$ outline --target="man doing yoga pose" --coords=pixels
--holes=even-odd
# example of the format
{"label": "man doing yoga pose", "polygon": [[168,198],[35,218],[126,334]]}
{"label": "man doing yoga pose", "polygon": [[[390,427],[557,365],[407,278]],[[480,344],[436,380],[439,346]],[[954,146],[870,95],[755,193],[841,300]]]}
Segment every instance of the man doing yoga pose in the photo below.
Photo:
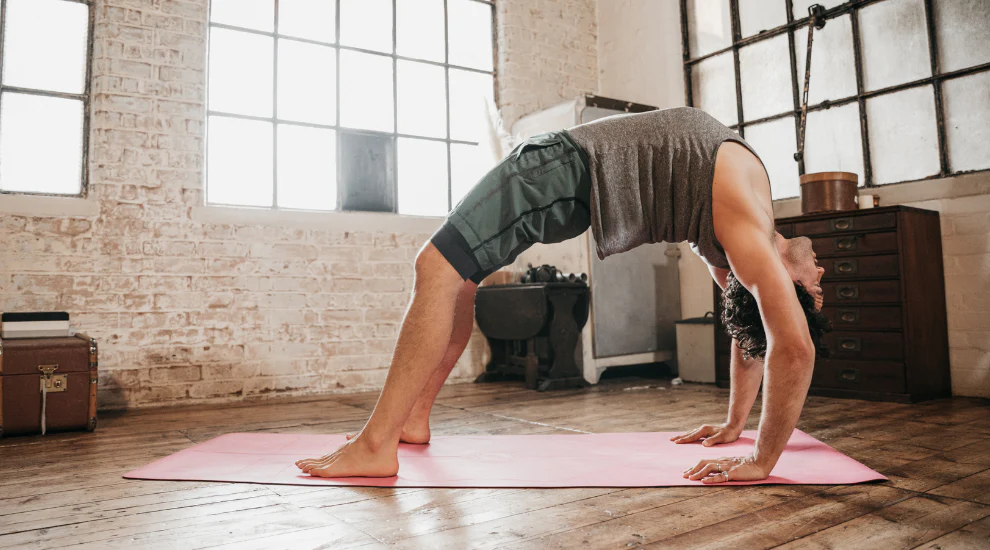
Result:
{"label": "man doing yoga pose", "polygon": [[705,460],[685,470],[684,476],[707,483],[767,479],[796,425],[810,384],[816,352],[824,352],[822,337],[829,324],[821,313],[823,272],[807,238],[785,239],[775,231],[768,176],[756,153],[738,135],[698,109],[680,108],[615,116],[525,140],[471,189],[416,257],[412,299],[402,323],[388,375],[374,411],[363,429],[330,455],[296,462],[304,472],[320,477],[393,476],[399,471],[398,442],[425,444],[430,440],[429,415],[437,394],[466,345],[473,326],[475,288],[484,277],[510,262],[534,243],[557,243],[580,235],[591,225],[600,259],[646,243],[690,241],[693,250],[706,261],[715,280],[725,291],[725,325],[735,340],[730,360],[731,383],[728,422],[717,426],[704,426],[673,439],[679,444],[702,440],[705,446],[737,440],[763,381],[765,390],[757,441],[748,456]]}

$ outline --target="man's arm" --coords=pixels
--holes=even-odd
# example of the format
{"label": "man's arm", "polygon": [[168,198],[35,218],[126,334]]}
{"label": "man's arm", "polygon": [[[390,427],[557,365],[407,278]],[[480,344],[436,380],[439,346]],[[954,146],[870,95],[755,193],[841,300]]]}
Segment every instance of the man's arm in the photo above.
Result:
{"label": "man's arm", "polygon": [[740,223],[736,230],[725,236],[722,243],[735,276],[754,296],[758,304],[767,338],[767,351],[764,361],[765,377],[763,403],[757,442],[752,458],[755,464],[768,475],[779,458],[796,425],[805,401],[812,375],[815,353],[804,313],[798,301],[794,285],[765,229],[755,223]]}
{"label": "man's arm", "polygon": [[[670,439],[677,443],[691,443],[703,439],[703,446],[735,442],[743,430],[758,393],[763,375],[763,363],[755,359],[745,359],[735,339],[732,339],[730,355],[730,393],[727,419],[724,425],[704,425],[690,432]],[[727,283],[728,270],[714,267],[708,267],[716,283],[724,290]]]}
{"label": "man's arm", "polygon": [[[764,386],[763,405],[755,448],[750,456],[727,459],[703,460],[683,473],[685,477],[709,483],[766,479],[779,459],[798,421],[810,384],[815,354],[806,319],[798,301],[794,285],[766,231],[757,224],[738,218],[738,223],[730,234],[720,238],[734,275],[756,299],[767,338],[767,349],[764,361]],[[715,474],[724,472],[724,477]]]}

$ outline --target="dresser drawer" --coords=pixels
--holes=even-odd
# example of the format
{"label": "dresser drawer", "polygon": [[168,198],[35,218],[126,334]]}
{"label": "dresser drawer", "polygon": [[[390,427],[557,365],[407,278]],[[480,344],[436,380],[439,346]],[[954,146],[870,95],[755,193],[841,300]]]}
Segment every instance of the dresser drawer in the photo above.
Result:
{"label": "dresser drawer", "polygon": [[823,360],[816,362],[811,383],[812,388],[844,389],[849,390],[889,393],[903,393],[905,389],[905,366],[899,362],[877,361]]}
{"label": "dresser drawer", "polygon": [[866,328],[871,329],[901,329],[902,312],[900,307],[871,306],[859,307],[851,307],[835,306],[833,307],[823,307],[822,311],[832,322],[834,330],[845,330]]}
{"label": "dresser drawer", "polygon": [[891,212],[882,214],[849,216],[822,220],[794,223],[794,230],[796,234],[809,236],[843,232],[872,230],[892,228],[896,228],[896,213]]}
{"label": "dresser drawer", "polygon": [[882,232],[884,233],[851,234],[832,237],[812,237],[813,250],[820,256],[853,255],[873,254],[897,251],[898,244],[896,232]]}
{"label": "dresser drawer", "polygon": [[824,341],[832,352],[832,358],[839,359],[891,360],[895,361],[903,359],[903,337],[901,333],[865,332],[850,332],[836,331],[825,336]]}
{"label": "dresser drawer", "polygon": [[781,224],[776,226],[776,231],[786,238],[790,238],[794,236],[794,224]]}
{"label": "dresser drawer", "polygon": [[864,277],[897,277],[899,273],[899,263],[897,254],[888,255],[835,258],[823,258],[819,260],[819,265],[825,269],[824,279],[829,280],[835,278]]}
{"label": "dresser drawer", "polygon": [[836,282],[825,282],[821,284],[824,294],[825,305],[832,306],[838,306],[842,304],[853,304],[879,302],[901,302],[900,282],[896,280],[889,281],[858,281]]}

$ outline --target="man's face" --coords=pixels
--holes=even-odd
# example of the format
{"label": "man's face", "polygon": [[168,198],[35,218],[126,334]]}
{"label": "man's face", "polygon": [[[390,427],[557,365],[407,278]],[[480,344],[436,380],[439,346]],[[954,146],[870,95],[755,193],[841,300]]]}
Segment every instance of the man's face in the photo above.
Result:
{"label": "man's face", "polygon": [[812,248],[811,240],[806,237],[797,237],[790,239],[786,239],[778,233],[776,237],[776,242],[779,254],[793,281],[801,283],[815,299],[816,310],[821,310],[824,292],[819,284],[826,270],[818,265],[817,257]]}

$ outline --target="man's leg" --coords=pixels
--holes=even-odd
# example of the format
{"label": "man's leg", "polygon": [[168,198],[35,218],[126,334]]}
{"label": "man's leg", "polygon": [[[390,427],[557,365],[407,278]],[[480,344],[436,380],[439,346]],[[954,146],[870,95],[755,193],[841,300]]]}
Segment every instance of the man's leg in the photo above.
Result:
{"label": "man's leg", "polygon": [[412,300],[404,318],[385,384],[371,417],[361,432],[334,452],[320,459],[301,460],[296,464],[306,472],[321,477],[386,477],[395,475],[398,470],[397,449],[401,432],[417,400],[421,395],[443,359],[450,342],[454,324],[455,308],[458,296],[465,286],[463,279],[432,243],[428,243],[417,256]]}
{"label": "man's leg", "polygon": [[[443,359],[417,400],[401,433],[400,441],[405,443],[422,444],[428,443],[430,439],[429,417],[436,398],[448,376],[463,352],[470,338],[473,328],[475,294],[479,285],[469,280],[464,282],[457,299],[452,333]],[[347,434],[349,440],[357,434]]]}

